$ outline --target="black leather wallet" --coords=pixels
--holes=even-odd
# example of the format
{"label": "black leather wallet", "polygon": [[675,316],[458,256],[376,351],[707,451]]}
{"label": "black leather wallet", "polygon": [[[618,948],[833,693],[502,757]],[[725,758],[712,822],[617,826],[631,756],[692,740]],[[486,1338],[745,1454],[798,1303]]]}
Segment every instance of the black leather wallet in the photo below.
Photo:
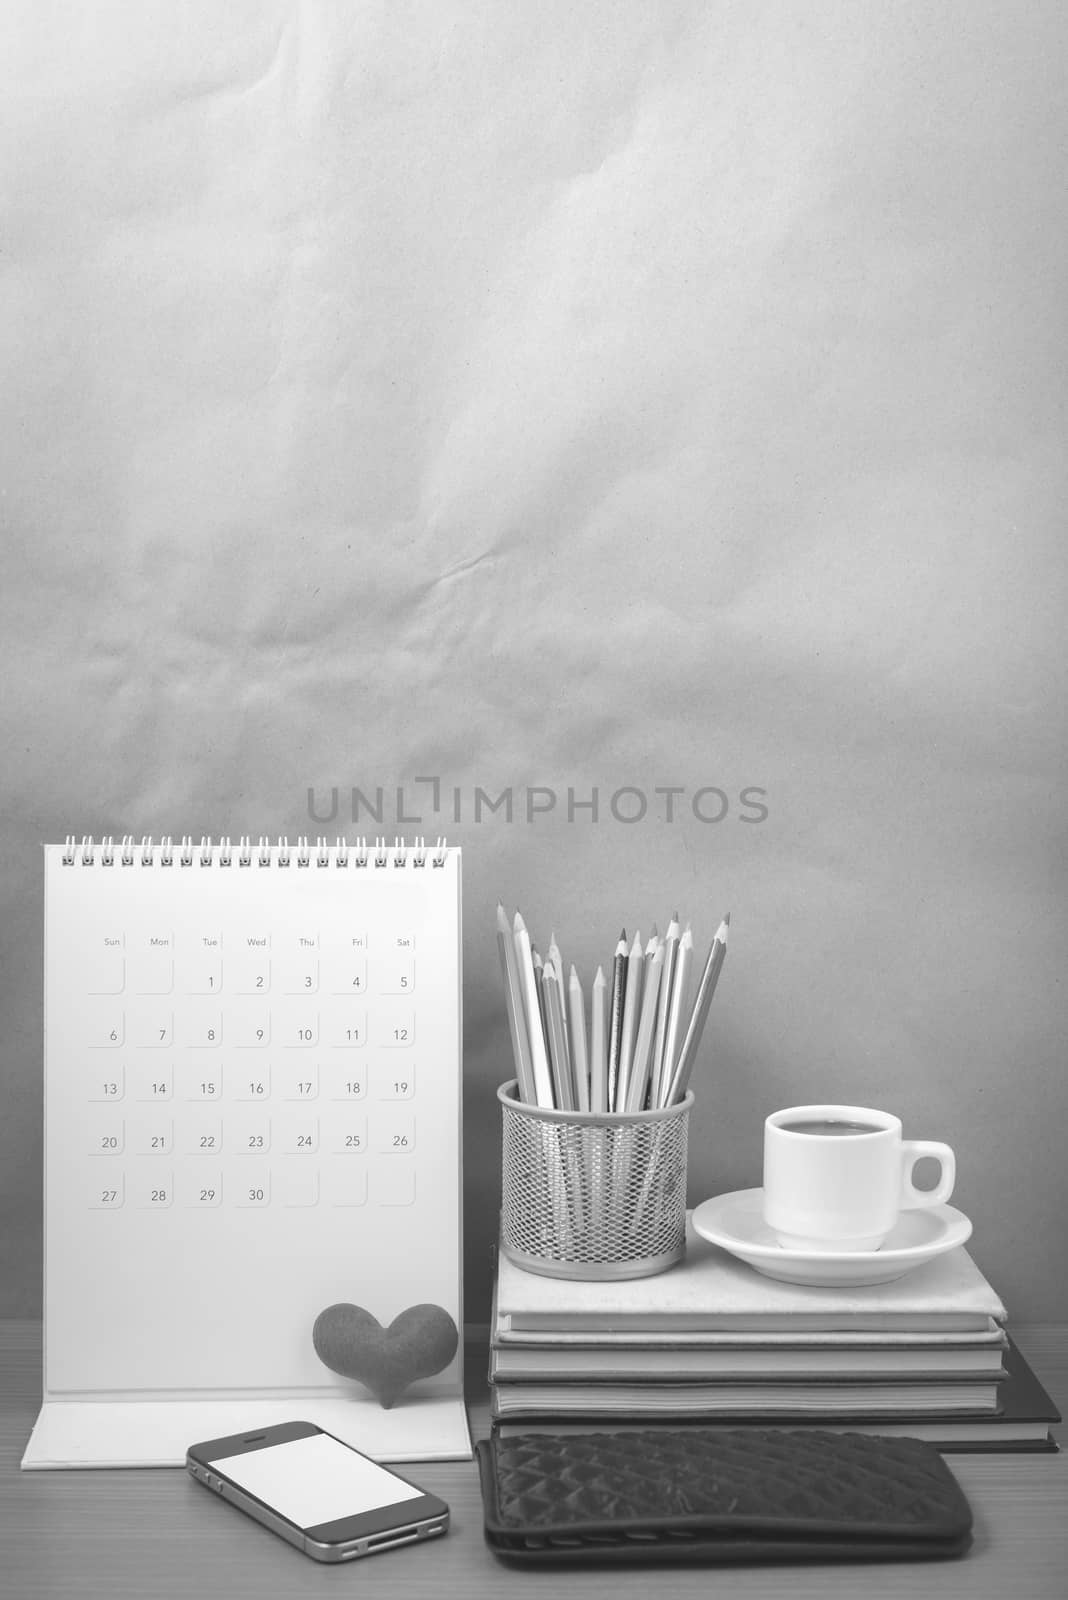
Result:
{"label": "black leather wallet", "polygon": [[966,1552],[971,1540],[972,1513],[958,1482],[936,1449],[920,1440],[809,1430],[686,1427],[559,1435],[527,1433],[481,1441],[477,1447],[487,1544],[502,1558],[527,1563],[697,1559],[706,1562],[915,1559],[952,1557]]}

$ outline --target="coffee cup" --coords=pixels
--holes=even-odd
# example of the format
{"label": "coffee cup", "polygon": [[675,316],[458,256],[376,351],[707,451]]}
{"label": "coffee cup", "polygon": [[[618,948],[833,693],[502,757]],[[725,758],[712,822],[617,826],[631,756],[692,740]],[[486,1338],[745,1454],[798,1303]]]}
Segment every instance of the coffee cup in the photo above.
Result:
{"label": "coffee cup", "polygon": [[[764,1219],[783,1247],[835,1253],[878,1250],[896,1223],[901,1210],[931,1207],[948,1201],[955,1183],[955,1158],[952,1149],[942,1142],[903,1140],[901,1119],[889,1113],[869,1108],[833,1104],[798,1106],[777,1111],[766,1118],[764,1145]],[[911,1179],[915,1163],[922,1157],[934,1157],[942,1166],[938,1184],[931,1190],[918,1190]]]}

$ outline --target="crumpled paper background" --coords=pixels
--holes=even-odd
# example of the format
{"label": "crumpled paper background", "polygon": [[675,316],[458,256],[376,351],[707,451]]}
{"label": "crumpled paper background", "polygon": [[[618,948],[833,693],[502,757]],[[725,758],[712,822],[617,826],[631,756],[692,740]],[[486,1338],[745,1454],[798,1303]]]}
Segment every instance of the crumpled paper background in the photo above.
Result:
{"label": "crumpled paper background", "polygon": [[[953,1142],[976,1255],[1018,1321],[1068,1316],[1068,1287],[1049,1261],[1064,1215],[1064,838],[1065,12],[1059,5],[670,3],[262,3],[70,7],[17,0],[0,15],[0,512],[3,534],[0,1313],[39,1311],[41,841],[75,834],[445,834],[465,847],[467,1318],[486,1321],[499,1179],[497,1086],[510,1072],[492,916],[499,896],[590,977],[620,929],[689,915],[702,946],[730,907],[732,948],[706,1037],[691,1143],[690,1200],[759,1181],[762,1117],[779,1105],[832,1098],[898,1110],[909,1134]],[[351,815],[351,787],[384,790],[382,821]],[[692,796],[717,787],[727,799],[722,821],[700,820]],[[478,786],[515,807],[473,816]],[[763,790],[764,820],[741,802],[745,788]]]}

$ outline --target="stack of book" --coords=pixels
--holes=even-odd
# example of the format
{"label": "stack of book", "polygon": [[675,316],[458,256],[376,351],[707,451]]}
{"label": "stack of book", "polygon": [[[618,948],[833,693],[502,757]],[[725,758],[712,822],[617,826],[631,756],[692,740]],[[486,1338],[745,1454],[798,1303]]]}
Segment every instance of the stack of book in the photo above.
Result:
{"label": "stack of book", "polygon": [[1048,1428],[1060,1416],[1005,1329],[1006,1309],[966,1249],[960,1246],[888,1284],[866,1287],[793,1286],[769,1279],[696,1236],[688,1220],[687,1259],[666,1274],[622,1282],[590,1282],[537,1276],[517,1267],[499,1250],[490,1344],[491,1411],[503,1432],[686,1423],[826,1428],[921,1437],[945,1449],[1056,1449]]}

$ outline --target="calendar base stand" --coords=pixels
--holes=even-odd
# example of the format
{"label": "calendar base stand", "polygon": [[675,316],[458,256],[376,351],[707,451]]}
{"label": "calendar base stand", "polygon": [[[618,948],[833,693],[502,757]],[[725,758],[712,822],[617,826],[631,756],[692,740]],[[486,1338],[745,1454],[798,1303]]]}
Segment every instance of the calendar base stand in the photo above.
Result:
{"label": "calendar base stand", "polygon": [[409,1397],[387,1412],[373,1400],[295,1392],[289,1396],[245,1394],[242,1398],[47,1400],[42,1407],[20,1465],[26,1470],[107,1467],[181,1467],[189,1444],[300,1418],[312,1421],[374,1459],[384,1462],[470,1459],[473,1452],[464,1400],[458,1396]]}

